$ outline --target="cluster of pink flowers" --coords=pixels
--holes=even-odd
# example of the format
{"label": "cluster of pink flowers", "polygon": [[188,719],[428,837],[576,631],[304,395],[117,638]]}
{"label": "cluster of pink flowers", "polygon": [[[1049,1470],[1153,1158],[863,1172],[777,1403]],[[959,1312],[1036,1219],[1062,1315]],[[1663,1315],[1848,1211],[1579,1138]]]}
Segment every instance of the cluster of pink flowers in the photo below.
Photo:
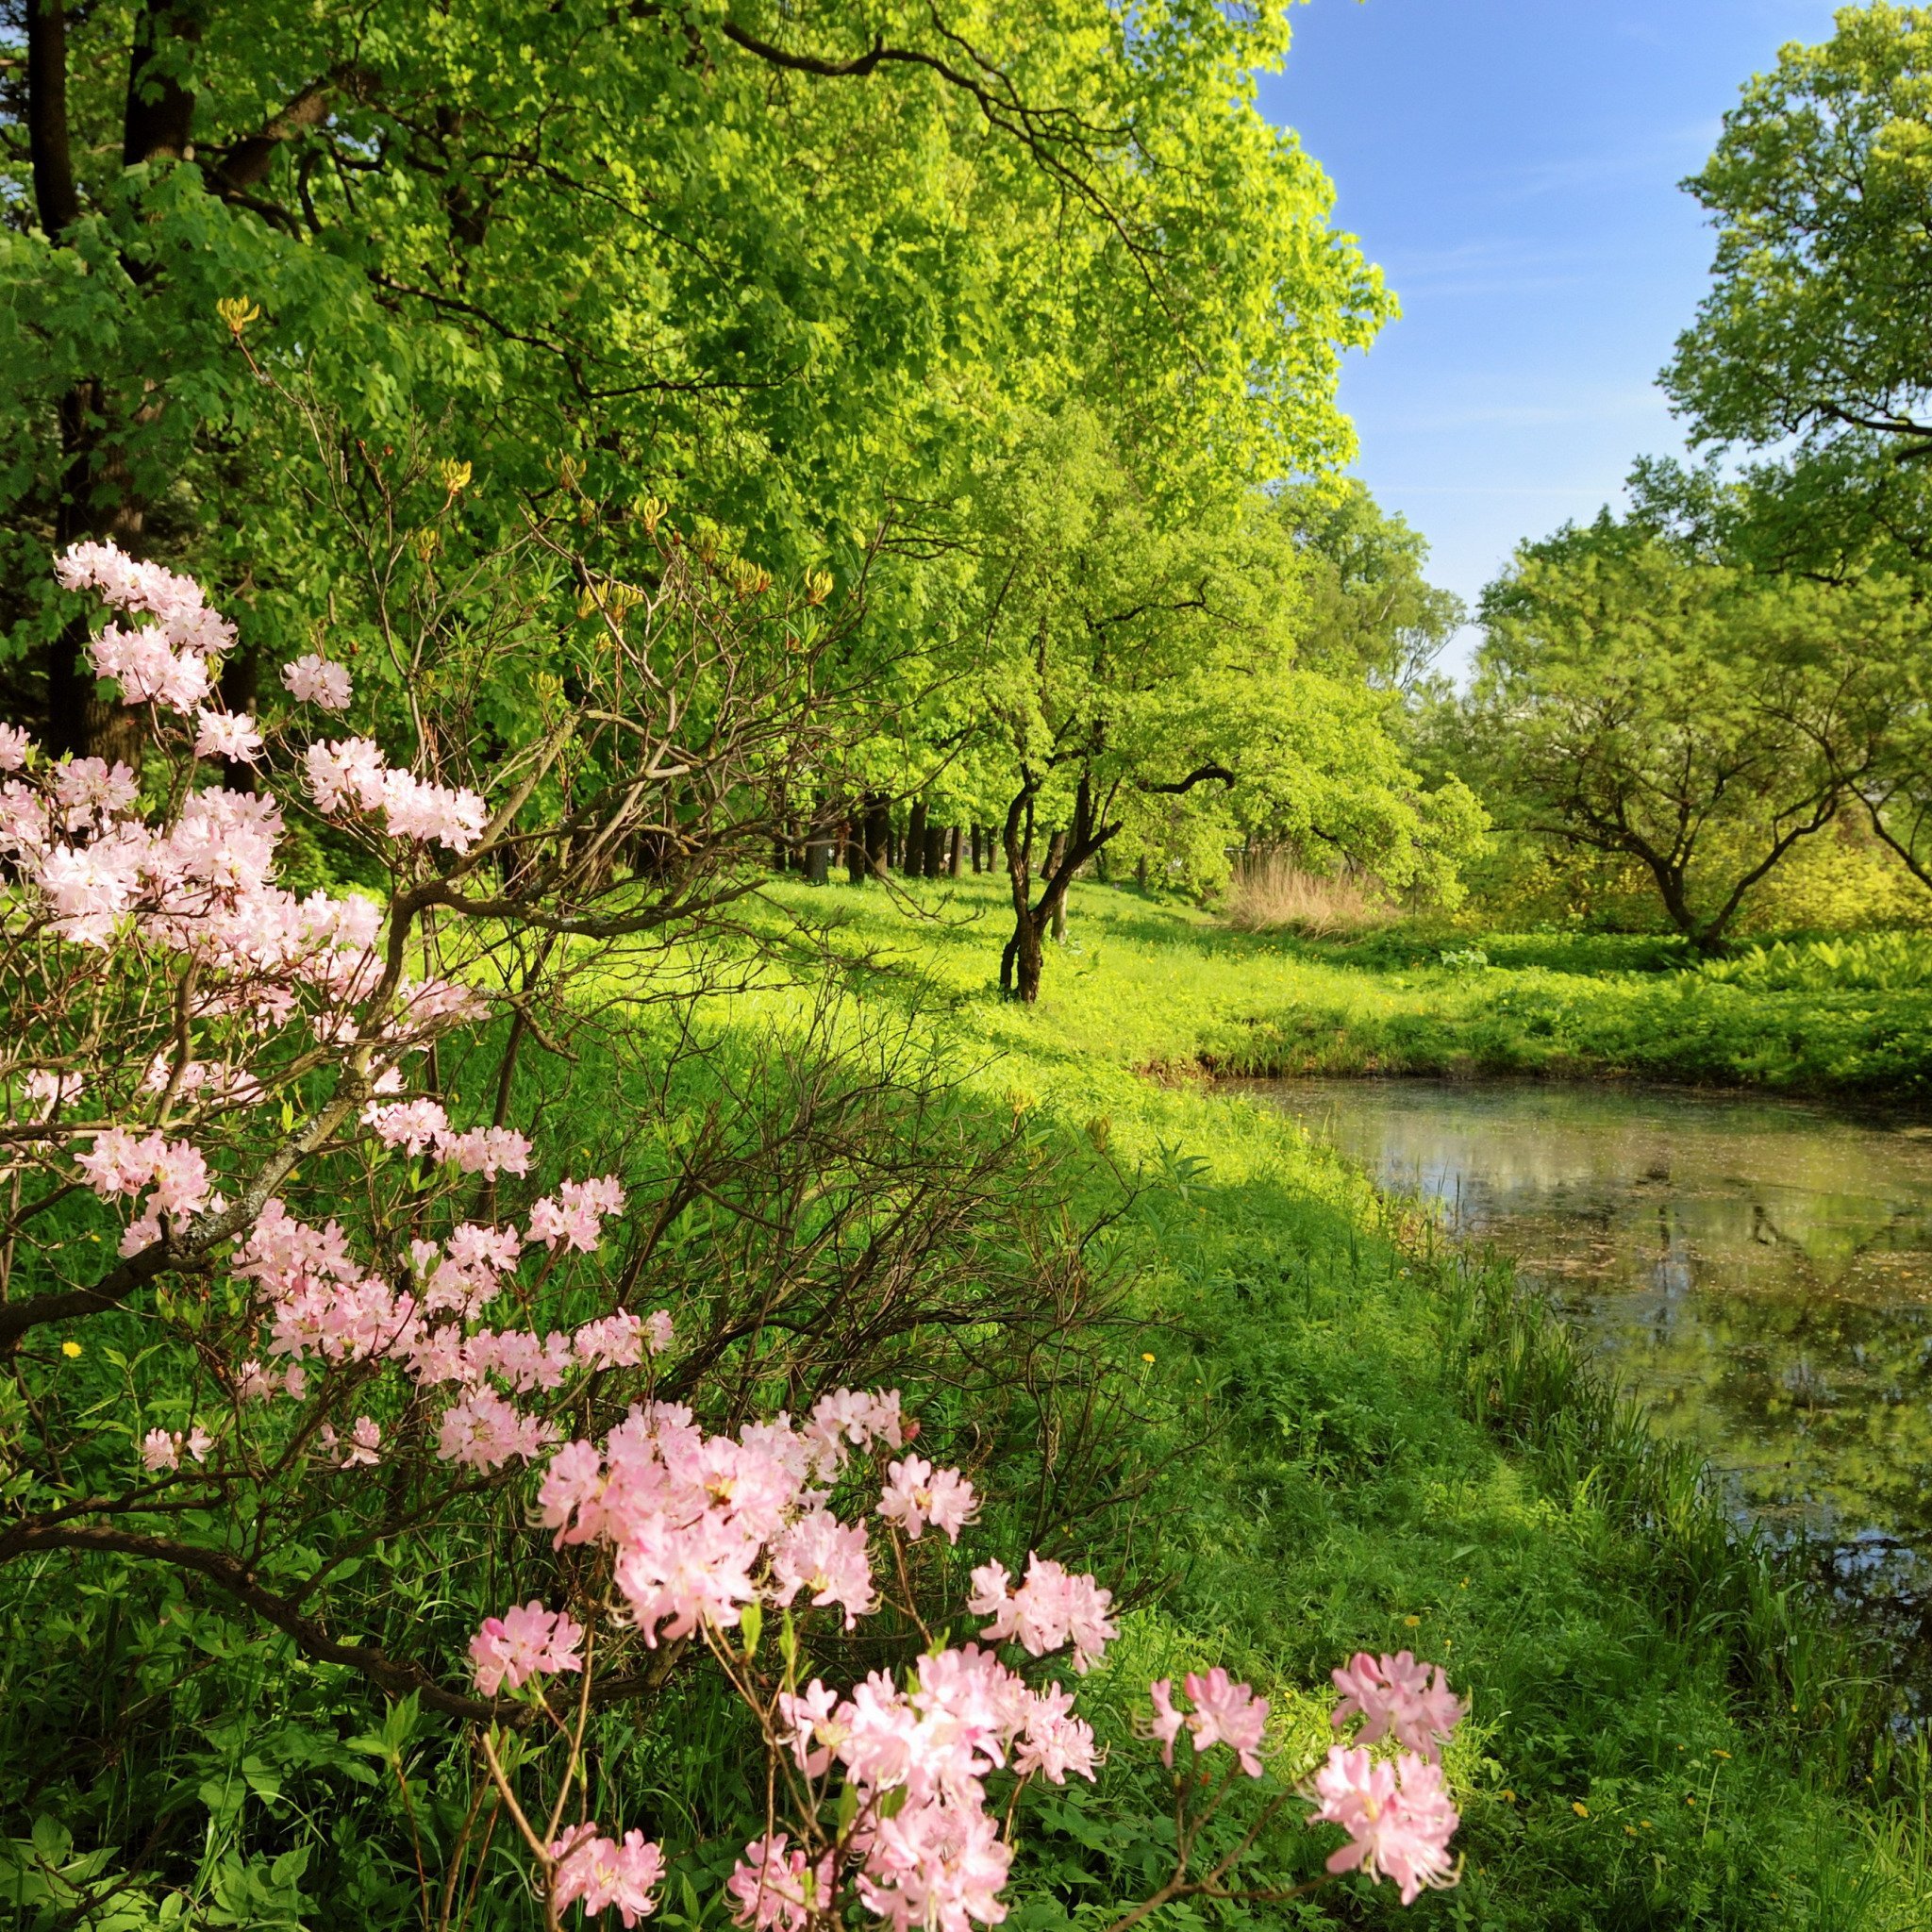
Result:
{"label": "cluster of pink flowers", "polygon": [[503,1617],[486,1619],[470,1645],[475,1683],[484,1696],[494,1695],[504,1683],[516,1690],[533,1676],[581,1672],[584,1662],[578,1651],[586,1634],[582,1626],[561,1612],[552,1612],[534,1600],[525,1607],[510,1608]]}
{"label": "cluster of pink flowers", "polygon": [[550,1847],[556,1865],[553,1890],[559,1909],[580,1901],[587,1912],[594,1914],[615,1905],[626,1928],[656,1908],[653,1890],[663,1877],[664,1862],[660,1847],[635,1830],[626,1832],[621,1842],[599,1836],[593,1823]]}
{"label": "cluster of pink flowers", "polygon": [[[490,1471],[513,1458],[533,1459],[558,1439],[554,1425],[518,1407],[508,1396],[559,1389],[573,1373],[638,1365],[672,1342],[671,1316],[661,1309],[645,1318],[622,1309],[589,1321],[571,1333],[467,1326],[503,1291],[526,1242],[514,1228],[461,1224],[442,1243],[418,1239],[409,1257],[415,1287],[399,1289],[358,1262],[339,1224],[314,1229],[272,1199],[239,1246],[231,1272],[257,1286],[270,1321],[269,1354],[281,1358],[396,1362],[424,1389],[455,1384],[455,1395],[437,1426],[438,1454],[458,1465]],[[244,1393],[268,1393],[275,1382],[258,1361],[245,1365]],[[358,1439],[347,1450],[350,1461],[374,1460],[378,1438]],[[603,1202],[622,1199],[614,1180],[591,1183]]]}
{"label": "cluster of pink flowers", "polygon": [[137,1196],[151,1184],[155,1191],[143,1211],[124,1233],[120,1251],[131,1255],[159,1237],[162,1214],[178,1221],[220,1201],[211,1191],[206,1158],[189,1142],[169,1140],[158,1132],[139,1137],[122,1128],[108,1128],[96,1133],[92,1150],[75,1156],[75,1163],[95,1191],[105,1199],[119,1195]]}
{"label": "cluster of pink flowers", "polygon": [[346,708],[352,698],[352,680],[345,667],[309,652],[301,656],[283,667],[281,680],[284,686],[298,702],[313,703],[325,709],[339,711]]}
{"label": "cluster of pink flowers", "polygon": [[458,853],[466,852],[483,831],[488,816],[484,800],[473,791],[438,786],[386,763],[379,747],[363,738],[310,744],[304,758],[310,792],[319,809],[334,814],[353,806],[367,813],[382,812],[388,832],[396,837],[439,843]]}
{"label": "cluster of pink flowers", "polygon": [[1195,1753],[1204,1753],[1220,1743],[1234,1751],[1241,1770],[1252,1778],[1263,1774],[1259,1753],[1270,1706],[1267,1700],[1256,1696],[1248,1685],[1231,1680],[1225,1670],[1218,1666],[1204,1674],[1190,1674],[1183,1679],[1183,1689],[1193,1708],[1183,1713],[1173,1706],[1171,1679],[1161,1678],[1149,1685],[1154,1715],[1149,1734],[1162,1745],[1162,1762],[1172,1768],[1175,1740],[1184,1726],[1190,1734]]}
{"label": "cluster of pink flowers", "polygon": [[[896,1393],[860,1398],[843,1390],[822,1400],[805,1427],[786,1417],[748,1426],[736,1439],[707,1435],[681,1405],[641,1404],[611,1433],[601,1452],[589,1442],[572,1442],[554,1457],[538,1494],[542,1520],[560,1544],[603,1541],[615,1546],[614,1579],[647,1643],[687,1636],[702,1623],[717,1630],[738,1624],[744,1606],[761,1599],[787,1606],[803,1591],[817,1607],[840,1607],[848,1622],[873,1609],[876,1600],[864,1532],[831,1516],[813,1484],[837,1472],[852,1446],[905,1439]],[[921,1465],[924,1479],[943,1491],[946,1514],[964,1520],[974,1505],[972,1488],[958,1473]]]}
{"label": "cluster of pink flowers", "polygon": [[1402,1903],[1409,1905],[1423,1889],[1454,1883],[1455,1867],[1446,1847],[1460,1820],[1448,1796],[1439,1766],[1410,1753],[1376,1761],[1366,1748],[1346,1749],[1337,1745],[1314,1781],[1318,1808],[1310,1820],[1341,1824],[1350,1840],[1326,1860],[1332,1873],[1359,1869],[1372,1877],[1386,1877],[1397,1884]]}
{"label": "cluster of pink flowers", "polygon": [[198,1424],[186,1434],[155,1428],[146,1433],[141,1446],[141,1458],[144,1469],[153,1474],[177,1469],[184,1453],[196,1462],[204,1462],[214,1444],[213,1438]]}
{"label": "cluster of pink flowers", "polygon": [[[1356,1869],[1396,1882],[1404,1904],[1411,1903],[1422,1888],[1454,1883],[1455,1867],[1446,1847],[1460,1820],[1449,1798],[1440,1766],[1440,1750],[1467,1709],[1451,1692],[1441,1666],[1430,1668],[1407,1652],[1376,1657],[1361,1652],[1331,1674],[1342,1696],[1331,1716],[1338,1731],[1358,1715],[1362,1720],[1357,1747],[1336,1744],[1314,1782],[1319,1807],[1312,1819],[1340,1824],[1350,1838],[1327,1861],[1331,1873]],[[1392,1757],[1373,1758],[1364,1745],[1392,1735],[1402,1747]]]}
{"label": "cluster of pink flowers", "polygon": [[[827,1781],[835,1764],[858,1802],[856,1818],[838,1844],[839,1859],[852,1866],[855,1890],[865,1907],[901,1932],[915,1924],[963,1932],[970,1922],[993,1924],[1006,1915],[999,1896],[1013,1855],[987,1805],[986,1776],[1002,1767],[1060,1784],[1071,1774],[1092,1779],[1098,1762],[1091,1728],[1072,1713],[1072,1698],[1058,1684],[1035,1691],[990,1652],[972,1645],[924,1656],[904,1690],[882,1673],[873,1673],[847,1698],[839,1698],[819,1680],[776,1700],[782,1739],[805,1776]],[[830,1898],[835,1864],[828,1853],[815,1872],[780,1838],[750,1843],[729,1884],[741,1925],[796,1929],[816,1902]]]}
{"label": "cluster of pink flowers", "polygon": [[974,1613],[993,1617],[981,1634],[995,1641],[1017,1640],[1030,1656],[1039,1657],[1072,1643],[1074,1670],[1084,1674],[1118,1632],[1107,1615],[1112,1593],[1097,1586],[1091,1575],[1067,1572],[1061,1565],[1030,1554],[1025,1580],[1017,1591],[1010,1590],[1008,1572],[996,1562],[975,1568],[972,1574],[973,1593],[967,1607]]}
{"label": "cluster of pink flowers", "polygon": [[67,590],[95,589],[112,610],[155,620],[132,629],[111,623],[94,639],[92,649],[96,674],[119,681],[127,703],[153,703],[183,714],[194,710],[213,687],[211,661],[234,643],[234,626],[208,606],[199,585],[158,565],[131,558],[111,542],[75,544],[54,563],[57,578]]}
{"label": "cluster of pink flowers", "polygon": [[[825,1919],[844,1880],[867,1910],[900,1932],[918,1926],[956,1932],[998,1923],[1011,1850],[988,1807],[986,1778],[999,1769],[1057,1783],[1096,1774],[1094,1735],[1059,1684],[1032,1689],[991,1650],[972,1644],[923,1656],[904,1689],[877,1671],[842,1697],[818,1680],[775,1699],[779,1742],[824,1797],[839,1783],[858,1810],[817,1855],[780,1833],[750,1844],[727,1886],[741,1925],[793,1932]],[[641,1403],[600,1447],[579,1441],[558,1449],[539,1488],[539,1512],[559,1544],[608,1543],[627,1620],[649,1643],[741,1625],[750,1606],[810,1604],[839,1611],[847,1629],[877,1606],[865,1521],[842,1522],[825,1505],[854,1452],[902,1450],[916,1432],[896,1393],[840,1391],[823,1397],[802,1424],[783,1415],[727,1436],[707,1434],[681,1405]],[[1106,1591],[1035,1556],[1021,1592],[1011,1592],[994,1565],[1006,1626],[1035,1656],[1076,1640],[1083,1669],[1114,1635]],[[891,1462],[874,1513],[913,1540],[929,1524],[955,1538],[978,1501],[965,1476],[913,1455]],[[551,1664],[550,1613],[534,1605],[486,1625],[472,1647],[481,1687],[517,1681],[512,1669],[573,1668],[578,1633],[566,1622],[561,1663]]]}
{"label": "cluster of pink flowers", "polygon": [[1465,1707],[1450,1692],[1442,1667],[1419,1663],[1410,1652],[1406,1651],[1377,1658],[1362,1652],[1330,1674],[1342,1695],[1330,1719],[1339,1731],[1357,1713],[1364,1720],[1358,1737],[1363,1743],[1374,1742],[1392,1733],[1402,1745],[1433,1762],[1438,1759],[1441,1742],[1448,1738],[1465,1713]]}
{"label": "cluster of pink flowers", "polygon": [[[422,1099],[386,1104],[371,1103],[363,1118],[383,1143],[414,1156],[432,1151],[439,1161],[493,1179],[503,1173],[527,1174],[532,1145],[526,1137],[512,1129],[491,1126],[462,1131],[452,1128],[442,1107],[433,1100]],[[616,1212],[622,1204],[622,1192],[611,1180],[581,1184],[615,1200],[607,1212]],[[597,1247],[596,1222],[591,1220],[591,1238],[581,1245],[587,1253]],[[542,1240],[533,1215],[532,1240]],[[555,1205],[540,1202],[539,1210]]]}
{"label": "cluster of pink flowers", "polygon": [[918,1541],[927,1524],[944,1533],[956,1545],[960,1531],[975,1511],[976,1501],[971,1485],[957,1471],[937,1468],[918,1456],[910,1456],[890,1466],[888,1481],[878,1507],[878,1514],[903,1530],[909,1541]]}

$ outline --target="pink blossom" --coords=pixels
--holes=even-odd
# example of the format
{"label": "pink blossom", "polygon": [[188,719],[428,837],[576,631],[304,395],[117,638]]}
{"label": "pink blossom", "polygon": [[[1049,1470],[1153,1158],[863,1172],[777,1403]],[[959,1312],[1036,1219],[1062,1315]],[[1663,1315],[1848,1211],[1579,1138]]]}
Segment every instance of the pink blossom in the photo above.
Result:
{"label": "pink blossom", "polygon": [[1154,1714],[1147,1735],[1161,1745],[1162,1763],[1172,1769],[1174,1743],[1185,1722],[1185,1715],[1173,1707],[1171,1679],[1162,1678],[1151,1682],[1149,1690]]}
{"label": "pink blossom", "polygon": [[634,1367],[641,1362],[645,1340],[645,1323],[624,1309],[579,1326],[572,1340],[572,1347],[580,1360],[591,1368]]}
{"label": "pink blossom", "polygon": [[814,1870],[803,1846],[787,1853],[788,1834],[779,1834],[749,1842],[726,1884],[726,1892],[738,1902],[733,1912],[734,1923],[757,1932],[774,1926],[781,1932],[800,1932],[813,1918],[829,1919],[835,1879],[832,1854],[824,1853]]}
{"label": "pink blossom", "polygon": [[802,1693],[779,1692],[776,1708],[784,1728],[780,1740],[790,1748],[801,1772],[811,1777],[822,1776],[829,1767],[833,1748],[843,1742],[850,1728],[838,1717],[841,1702],[823,1682],[815,1678]]}
{"label": "pink blossom", "polygon": [[868,1448],[876,1439],[898,1450],[917,1435],[917,1424],[908,1424],[901,1415],[901,1398],[896,1389],[881,1394],[841,1388],[818,1401],[804,1433],[814,1445],[819,1466],[829,1472],[841,1468],[846,1460],[847,1444]]}
{"label": "pink blossom", "polygon": [[[589,1541],[596,1532],[601,1515],[593,1508],[604,1489],[603,1458],[591,1443],[575,1441],[559,1449],[551,1459],[538,1494],[541,1523],[557,1531],[556,1545]],[[574,1512],[580,1516],[579,1527],[573,1533],[571,1523]]]}
{"label": "pink blossom", "polygon": [[197,1462],[205,1462],[214,1444],[214,1438],[204,1428],[197,1424],[189,1432],[184,1446],[187,1454]]}
{"label": "pink blossom", "polygon": [[664,1861],[659,1844],[645,1840],[639,1830],[626,1831],[621,1843],[597,1835],[595,1824],[588,1824],[571,1838],[552,1844],[551,1857],[557,1861],[554,1881],[556,1902],[560,1910],[580,1900],[587,1913],[595,1914],[615,1904],[626,1928],[657,1909],[652,1891],[664,1875]]}
{"label": "pink blossom", "polygon": [[531,1458],[557,1437],[555,1427],[538,1418],[527,1416],[486,1387],[467,1391],[444,1415],[439,1428],[438,1454],[444,1460],[489,1471],[514,1457]]}
{"label": "pink blossom", "polygon": [[23,729],[13,724],[0,723],[0,771],[13,771],[21,769],[25,763],[34,747],[32,738]]}
{"label": "pink blossom", "polygon": [[1014,1854],[1000,1839],[993,1820],[979,1806],[908,1802],[895,1816],[879,1823],[857,1885],[863,1905],[900,1932],[917,1924],[936,1932],[965,1932],[970,1924],[997,1924],[1008,1910],[999,1896]]}
{"label": "pink blossom", "polygon": [[1221,1742],[1235,1751],[1241,1768],[1251,1778],[1262,1775],[1258,1750],[1263,1740],[1269,1702],[1256,1697],[1248,1685],[1232,1681],[1224,1668],[1216,1666],[1204,1674],[1191,1674],[1184,1679],[1184,1690],[1196,1707],[1188,1719],[1198,1753]]}
{"label": "pink blossom", "polygon": [[37,1106],[39,1119],[51,1119],[60,1108],[77,1099],[85,1091],[86,1081],[82,1074],[36,1068],[25,1074],[22,1082],[25,1097]]}
{"label": "pink blossom", "polygon": [[353,1426],[341,1465],[345,1468],[359,1466],[375,1466],[378,1461],[381,1438],[379,1426],[367,1415],[358,1417]]}
{"label": "pink blossom", "polygon": [[858,1616],[870,1614],[878,1602],[871,1574],[864,1530],[841,1524],[823,1508],[812,1510],[783,1529],[771,1548],[774,1602],[788,1607],[800,1588],[808,1591],[814,1606],[839,1605],[844,1612],[844,1628],[853,1629]]}
{"label": "pink blossom", "polygon": [[309,652],[283,666],[280,676],[283,685],[298,702],[314,703],[326,709],[340,711],[348,707],[352,694],[351,677],[345,667]]}
{"label": "pink blossom", "polygon": [[262,741],[252,717],[245,713],[228,713],[203,708],[197,711],[197,733],[193,747],[196,757],[210,758],[217,757],[252,764],[258,760],[262,750]]}
{"label": "pink blossom", "polygon": [[613,1575],[648,1646],[688,1635],[702,1622],[717,1628],[737,1624],[741,1606],[758,1594],[750,1574],[759,1553],[759,1541],[720,1510],[706,1509],[691,1522],[673,1525],[660,1516],[644,1520],[621,1545]]}
{"label": "pink blossom", "polygon": [[141,1457],[144,1469],[151,1473],[175,1469],[179,1463],[181,1448],[180,1438],[158,1427],[148,1431],[142,1441]]}
{"label": "pink blossom", "polygon": [[387,1105],[371,1104],[364,1109],[363,1120],[387,1147],[400,1147],[412,1156],[419,1156],[449,1137],[447,1117],[441,1104],[427,1098]]}
{"label": "pink blossom", "polygon": [[977,1502],[971,1484],[955,1469],[938,1469],[915,1455],[891,1464],[877,1513],[903,1528],[909,1541],[918,1541],[927,1523],[940,1529],[957,1545],[959,1531],[976,1511]]}
{"label": "pink blossom", "polygon": [[1375,1762],[1365,1748],[1349,1749],[1337,1744],[1314,1782],[1319,1807],[1310,1819],[1341,1824],[1351,1840],[1327,1859],[1327,1870],[1336,1874],[1359,1867],[1371,1878],[1387,1877],[1397,1884],[1402,1904],[1410,1904],[1424,1888],[1454,1885],[1457,1874],[1446,1847],[1460,1820],[1448,1798],[1439,1765],[1407,1753]]}
{"label": "pink blossom", "polygon": [[1075,1672],[1084,1674],[1118,1633],[1108,1614],[1112,1593],[1098,1587],[1091,1574],[1068,1572],[1056,1562],[1031,1554],[1025,1581],[1018,1591],[1009,1591],[1008,1573],[997,1563],[974,1569],[968,1609],[995,1619],[980,1633],[996,1641],[1017,1639],[1031,1656],[1040,1657],[1072,1641]]}
{"label": "pink blossom", "polygon": [[1172,1768],[1174,1742],[1183,1725],[1190,1731],[1195,1752],[1204,1753],[1219,1742],[1235,1751],[1241,1770],[1253,1778],[1263,1774],[1259,1750],[1263,1741],[1269,1701],[1256,1697],[1248,1685],[1232,1681],[1224,1668],[1216,1666],[1205,1674],[1189,1674],[1182,1687],[1195,1708],[1182,1713],[1173,1705],[1171,1679],[1156,1679],[1148,1688],[1155,1714],[1146,1733],[1161,1744],[1162,1763]]}
{"label": "pink blossom", "polygon": [[1399,1742],[1431,1761],[1437,1760],[1441,1740],[1446,1740],[1467,1710],[1449,1690],[1442,1667],[1419,1663],[1408,1651],[1378,1658],[1357,1652],[1348,1665],[1332,1671],[1332,1678],[1343,1695],[1330,1718],[1339,1731],[1357,1711],[1365,1719],[1359,1737],[1362,1743],[1377,1741],[1392,1730]]}
{"label": "pink blossom", "polygon": [[673,1318],[667,1310],[658,1310],[644,1319],[644,1338],[647,1348],[654,1354],[661,1353],[671,1345],[675,1331]]}
{"label": "pink blossom", "polygon": [[565,1613],[550,1611],[535,1599],[524,1607],[513,1607],[503,1616],[487,1618],[469,1646],[479,1693],[492,1697],[506,1680],[513,1690],[521,1688],[532,1676],[582,1671],[583,1661],[578,1650],[586,1632]]}
{"label": "pink blossom", "polygon": [[593,1252],[600,1242],[600,1220],[622,1209],[623,1192],[613,1176],[580,1183],[562,1181],[555,1197],[543,1197],[532,1207],[529,1224],[529,1240],[554,1249],[558,1243],[580,1252]]}
{"label": "pink blossom", "polygon": [[1025,1726],[1013,1756],[1013,1769],[1023,1775],[1038,1771],[1055,1785],[1063,1784],[1069,1773],[1092,1780],[1098,1763],[1091,1725],[1072,1714],[1073,1697],[1057,1684],[1045,1690],[1030,1694]]}
{"label": "pink blossom", "polygon": [[175,649],[165,627],[144,625],[131,630],[111,623],[92,641],[91,654],[96,675],[120,682],[125,704],[152,702],[177,712],[188,712],[199,706],[212,689],[213,677],[208,659],[193,649]]}
{"label": "pink blossom", "polygon": [[57,578],[67,590],[96,589],[109,608],[157,618],[166,638],[175,648],[216,656],[233,644],[234,626],[208,607],[200,585],[156,563],[131,558],[110,541],[104,543],[83,542],[73,544],[53,564]]}
{"label": "pink blossom", "polygon": [[371,740],[358,737],[331,742],[318,741],[309,745],[304,757],[309,789],[319,809],[331,814],[351,802],[367,810],[375,810],[381,803],[381,781],[385,767],[380,749]]}
{"label": "pink blossom", "polygon": [[527,1172],[531,1147],[527,1138],[511,1129],[492,1126],[461,1133],[444,1133],[438,1138],[437,1149],[440,1158],[458,1167],[460,1171],[481,1174],[491,1179],[503,1172],[520,1174]]}

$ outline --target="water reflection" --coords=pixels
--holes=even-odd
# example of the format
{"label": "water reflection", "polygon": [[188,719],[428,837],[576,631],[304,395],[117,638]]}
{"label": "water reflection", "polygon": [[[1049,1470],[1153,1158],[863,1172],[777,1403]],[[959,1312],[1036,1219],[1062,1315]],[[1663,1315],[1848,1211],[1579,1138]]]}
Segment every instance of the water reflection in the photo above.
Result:
{"label": "water reflection", "polygon": [[1894,1617],[1916,1624],[1932,1612],[1932,1127],[1857,1121],[1801,1103],[1596,1085],[1470,1085],[1429,1081],[1251,1082],[1247,1091],[1298,1117],[1314,1134],[1363,1163],[1382,1187],[1438,1202],[1447,1229],[1508,1252],[1592,1337],[1622,1380],[1652,1404],[1661,1430],[1692,1443],[1724,1474],[1740,1504],[1776,1532],[1818,1539],[1848,1590],[1885,1598]]}

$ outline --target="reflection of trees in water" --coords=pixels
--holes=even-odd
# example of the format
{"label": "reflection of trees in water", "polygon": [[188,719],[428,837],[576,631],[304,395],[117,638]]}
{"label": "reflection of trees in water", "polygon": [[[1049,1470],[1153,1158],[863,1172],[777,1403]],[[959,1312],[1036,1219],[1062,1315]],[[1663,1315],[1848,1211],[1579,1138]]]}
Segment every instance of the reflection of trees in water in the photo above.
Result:
{"label": "reflection of trees in water", "polygon": [[1932,1145],[1778,1102],[1729,1101],[1609,1089],[1462,1088],[1418,1082],[1326,1084],[1327,1138],[1391,1186],[1443,1203],[1454,1226],[1516,1257],[1599,1338],[1623,1377],[1657,1406],[1661,1427],[1691,1443],[1727,1474],[1741,1501],[1780,1526],[1816,1530],[1867,1584],[1916,1561],[1932,1570]]}

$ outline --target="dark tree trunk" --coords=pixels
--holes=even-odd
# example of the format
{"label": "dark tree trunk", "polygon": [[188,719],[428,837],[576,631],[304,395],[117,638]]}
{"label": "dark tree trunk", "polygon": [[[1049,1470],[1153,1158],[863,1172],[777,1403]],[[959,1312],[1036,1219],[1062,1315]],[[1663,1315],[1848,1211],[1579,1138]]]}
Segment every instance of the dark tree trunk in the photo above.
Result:
{"label": "dark tree trunk", "polygon": [[925,802],[922,799],[914,802],[909,811],[904,844],[904,858],[902,870],[908,877],[924,876],[925,836],[927,811]]}
{"label": "dark tree trunk", "polygon": [[864,826],[861,818],[856,814],[844,822],[841,834],[848,882],[853,885],[862,885],[870,870],[864,836]]}
{"label": "dark tree trunk", "polygon": [[806,873],[809,883],[817,888],[828,885],[833,846],[831,836],[828,831],[819,830],[814,832],[806,848]]}
{"label": "dark tree trunk", "polygon": [[888,870],[891,840],[891,818],[889,802],[883,794],[874,793],[868,799],[864,825],[864,846],[868,869],[874,875],[884,877]]}
{"label": "dark tree trunk", "polygon": [[1136,882],[1139,889],[1144,892],[1149,889],[1149,871],[1147,858],[1143,852],[1138,858],[1136,864]]}
{"label": "dark tree trunk", "polygon": [[946,832],[945,827],[928,824],[924,832],[923,872],[926,878],[939,878],[946,874]]}
{"label": "dark tree trunk", "polygon": [[982,832],[979,824],[975,824],[971,827],[970,838],[971,862],[973,874],[977,876],[982,871]]}
{"label": "dark tree trunk", "polygon": [[[103,538],[139,555],[145,518],[125,458],[110,434],[115,404],[98,380],[82,376],[62,398],[58,409],[61,470],[55,521],[57,546]],[[170,0],[143,0],[133,24],[123,125],[124,166],[185,158],[192,138],[196,97],[183,80],[181,55],[202,36],[199,17]],[[79,216],[67,104],[66,14],[62,4],[27,0],[27,126],[38,219],[50,240],[58,241]],[[139,715],[132,708],[95,698],[86,619],[76,618],[53,641],[48,660],[48,740],[52,749],[139,764],[142,745]],[[152,400],[140,408],[149,413],[159,407]]]}
{"label": "dark tree trunk", "polygon": [[961,827],[955,825],[950,832],[950,841],[947,862],[947,869],[949,875],[956,878],[961,875],[962,862],[963,831]]}

